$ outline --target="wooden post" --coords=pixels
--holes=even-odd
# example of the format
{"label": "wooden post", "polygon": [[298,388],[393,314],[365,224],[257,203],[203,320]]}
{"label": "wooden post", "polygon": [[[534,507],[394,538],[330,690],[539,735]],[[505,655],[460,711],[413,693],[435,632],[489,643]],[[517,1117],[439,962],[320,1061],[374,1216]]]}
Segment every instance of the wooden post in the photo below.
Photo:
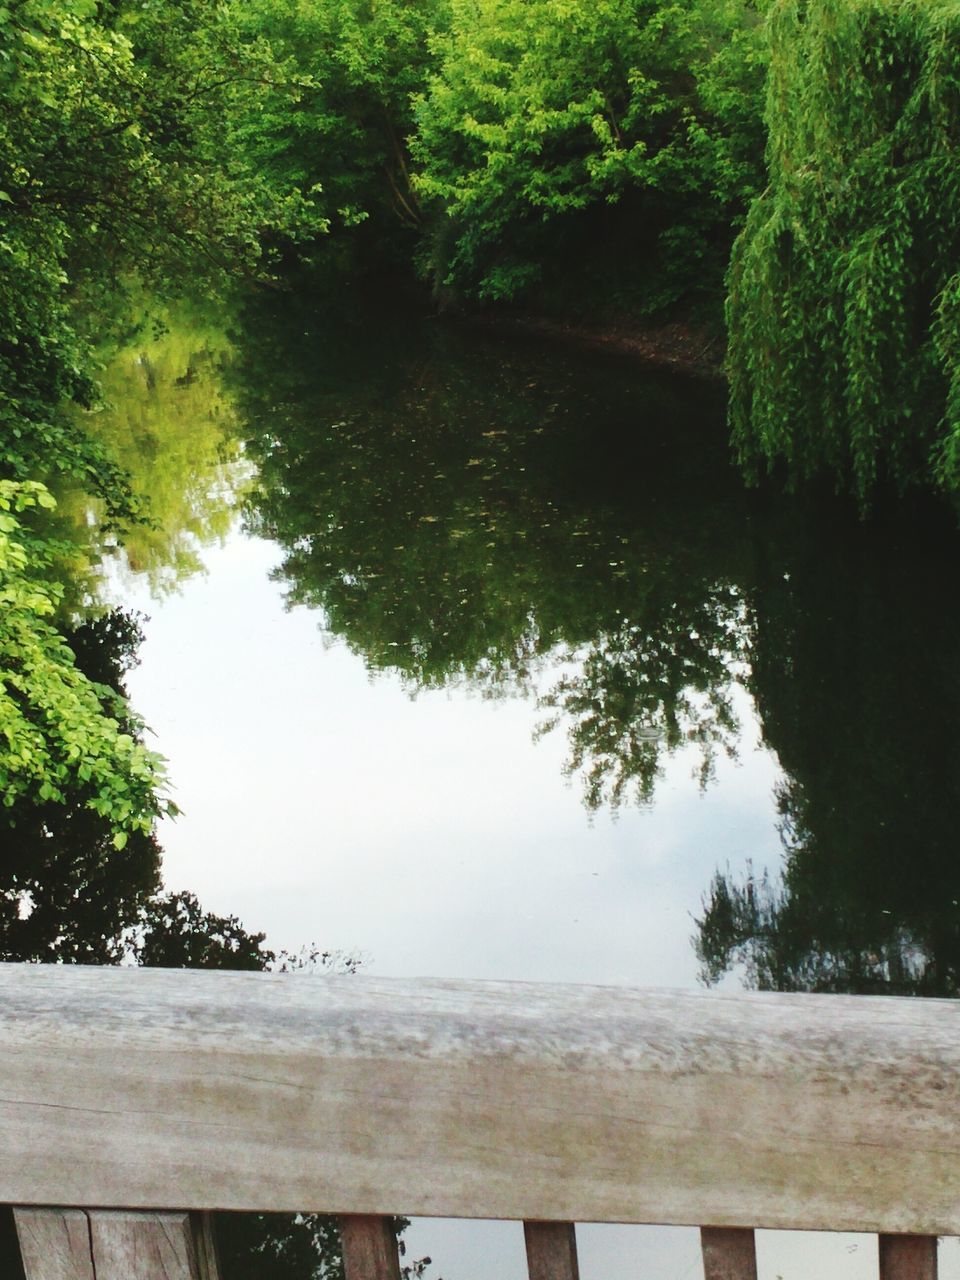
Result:
{"label": "wooden post", "polygon": [[879,1268],[880,1280],[937,1280],[937,1238],[932,1236],[881,1234],[878,1239],[879,1247]]}
{"label": "wooden post", "polygon": [[393,1218],[369,1215],[349,1215],[340,1218],[342,1251],[344,1270],[346,1280],[400,1280],[399,1254]]}
{"label": "wooden post", "polygon": [[200,1280],[220,1280],[219,1256],[214,1229],[212,1212],[195,1212],[190,1214],[197,1257]]}
{"label": "wooden post", "polygon": [[524,1221],[524,1231],[529,1280],[579,1280],[578,1259],[574,1224],[561,1222]]}
{"label": "wooden post", "polygon": [[705,1280],[757,1280],[757,1273],[754,1230],[750,1229],[705,1227],[700,1230]]}
{"label": "wooden post", "polygon": [[200,1280],[191,1225],[187,1214],[126,1213],[122,1211],[90,1211],[89,1216],[92,1253],[97,1280]]}
{"label": "wooden post", "polygon": [[16,1208],[14,1212],[26,1280],[219,1280],[215,1248],[207,1215],[170,1212],[160,1213],[33,1208]]}
{"label": "wooden post", "polygon": [[14,1208],[14,1215],[17,1233],[26,1280],[95,1280],[90,1243],[90,1230],[88,1217],[82,1210],[58,1209]]}

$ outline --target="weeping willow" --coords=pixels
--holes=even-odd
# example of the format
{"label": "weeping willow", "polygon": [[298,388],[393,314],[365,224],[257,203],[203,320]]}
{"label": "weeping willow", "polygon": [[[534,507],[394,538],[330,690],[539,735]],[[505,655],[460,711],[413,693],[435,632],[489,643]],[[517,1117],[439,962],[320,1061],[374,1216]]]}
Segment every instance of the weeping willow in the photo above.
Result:
{"label": "weeping willow", "polygon": [[734,249],[729,276],[728,317],[733,441],[751,478],[783,461],[794,485],[820,473],[831,474],[866,506],[880,485],[938,484],[960,492],[960,3],[955,0],[777,0],[769,15],[771,51],[767,104],[769,186],[754,204]]}

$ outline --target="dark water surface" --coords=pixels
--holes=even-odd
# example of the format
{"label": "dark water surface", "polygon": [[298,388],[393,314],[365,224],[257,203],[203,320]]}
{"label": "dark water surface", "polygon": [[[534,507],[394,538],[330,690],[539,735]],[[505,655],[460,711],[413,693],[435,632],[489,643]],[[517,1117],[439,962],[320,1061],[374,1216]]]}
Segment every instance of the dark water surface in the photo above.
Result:
{"label": "dark water surface", "polygon": [[286,304],[253,327],[259,339],[240,366],[238,404],[249,455],[260,471],[247,525],[282,549],[275,576],[290,600],[306,607],[372,671],[398,677],[405,687],[524,698],[540,733],[563,741],[565,767],[589,812],[657,808],[658,790],[678,755],[696,772],[699,788],[689,801],[702,807],[722,765],[754,754],[756,728],[781,769],[773,793],[782,865],[746,870],[756,837],[749,831],[738,851],[725,833],[696,946],[711,978],[739,962],[761,987],[954,994],[960,961],[960,873],[955,832],[960,796],[960,621],[957,538],[953,515],[928,509],[902,510],[862,523],[840,502],[791,502],[772,492],[750,495],[728,463],[721,396],[712,389],[563,350],[511,344],[435,323],[399,329],[389,321],[327,324]]}
{"label": "dark water surface", "polygon": [[[174,332],[164,347],[122,352],[112,383],[118,413],[138,423],[169,526],[107,577],[114,596],[152,616],[130,691],[169,759],[184,817],[161,831],[166,879],[291,949],[310,942],[364,957],[377,973],[686,985],[703,978],[787,989],[955,995],[960,969],[960,735],[960,619],[956,521],[930,505],[861,522],[841,503],[746,491],[727,457],[722,391],[595,355],[499,339],[477,328],[410,318],[342,297],[324,306],[287,296],[250,302],[232,334],[233,357],[225,371],[218,339]],[[700,1275],[689,1233],[585,1234],[585,1272],[679,1277]],[[438,1224],[414,1224],[411,1254],[432,1253],[447,1280],[520,1273],[523,1248],[479,1227],[465,1246]],[[874,1258],[856,1237],[801,1246],[773,1238],[761,1248],[765,1276],[868,1276]]]}

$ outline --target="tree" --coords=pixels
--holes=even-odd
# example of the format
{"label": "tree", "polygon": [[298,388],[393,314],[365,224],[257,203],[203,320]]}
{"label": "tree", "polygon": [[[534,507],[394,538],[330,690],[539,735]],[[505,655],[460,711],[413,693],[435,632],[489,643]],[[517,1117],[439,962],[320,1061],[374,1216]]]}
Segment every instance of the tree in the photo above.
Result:
{"label": "tree", "polygon": [[[40,801],[33,795],[23,795],[5,812],[4,856],[0,887],[0,957],[6,961],[38,961],[106,964],[117,962],[125,954],[124,934],[145,901],[159,889],[160,850],[152,831],[132,830],[122,848],[117,848],[114,820],[90,807],[90,785],[75,775],[63,784],[63,799]],[[95,688],[108,689],[118,698],[124,695],[123,678],[135,661],[140,634],[136,618],[118,611],[85,623],[68,634],[76,668]],[[135,727],[125,718],[119,725],[128,733]]]}
{"label": "tree", "polygon": [[194,893],[184,892],[151,897],[143,906],[138,918],[136,931],[129,944],[130,952],[139,965],[146,967],[264,971],[276,960],[275,953],[263,949],[264,933],[249,934],[236,916],[223,917],[204,911]]}
{"label": "tree", "polygon": [[0,278],[1,473],[16,479],[41,479],[56,472],[69,475],[106,500],[113,517],[137,515],[117,464],[84,432],[81,420],[59,411],[64,399],[90,405],[96,397],[88,335],[122,279],[132,271],[169,291],[186,268],[191,279],[254,267],[261,258],[260,231],[268,227],[300,233],[311,227],[309,203],[298,192],[271,187],[239,149],[224,145],[223,127],[255,109],[276,71],[266,42],[241,38],[236,6],[149,2],[138,6],[100,6],[93,0],[24,0],[0,9],[0,104],[0,238],[5,263]]}
{"label": "tree", "polygon": [[327,234],[306,249],[306,254],[366,274],[392,269],[408,270],[422,221],[418,198],[412,186],[407,138],[413,127],[411,96],[422,88],[434,60],[432,38],[448,22],[448,0],[328,0],[323,5],[299,1],[279,7],[268,0],[257,0],[245,7],[244,27],[250,38],[266,39],[298,91],[294,96],[282,86],[268,96],[260,111],[237,122],[237,142],[278,190],[292,186],[310,200]]}
{"label": "tree", "polygon": [[952,0],[892,3],[887,0],[778,0],[770,14],[771,55],[767,99],[769,185],[753,206],[734,251],[729,276],[728,322],[732,428],[735,446],[751,478],[779,465],[796,485],[823,474],[866,507],[879,490],[940,483],[955,492],[960,476],[960,278],[956,268],[960,219],[956,122],[960,108],[960,10]]}
{"label": "tree", "polygon": [[454,0],[450,30],[435,41],[441,63],[417,103],[415,187],[433,213],[429,261],[438,286],[474,298],[577,302],[577,309],[613,298],[621,311],[650,314],[682,298],[719,290],[731,228],[758,182],[762,140],[759,127],[762,68],[756,14],[742,2],[679,0],[668,5],[623,0]]}
{"label": "tree", "polygon": [[116,690],[91,680],[76,665],[73,653],[52,620],[61,590],[42,578],[50,551],[27,535],[18,516],[33,506],[52,507],[53,499],[41,484],[0,482],[0,784],[5,826],[14,822],[19,802],[65,804],[69,795],[82,797],[82,806],[108,822],[115,847],[122,849],[132,832],[151,833],[155,819],[174,807],[163,796],[164,774],[159,756],[147,750],[138,738],[142,727]]}

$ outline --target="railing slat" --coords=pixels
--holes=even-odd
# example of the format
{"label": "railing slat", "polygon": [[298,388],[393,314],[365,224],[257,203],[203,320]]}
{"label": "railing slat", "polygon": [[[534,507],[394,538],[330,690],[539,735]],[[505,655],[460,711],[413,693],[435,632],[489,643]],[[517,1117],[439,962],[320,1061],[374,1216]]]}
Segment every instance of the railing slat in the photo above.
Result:
{"label": "railing slat", "polygon": [[883,1235],[879,1235],[879,1266],[880,1280],[937,1280],[938,1265],[937,1258],[937,1238],[932,1236],[902,1235]]}
{"label": "railing slat", "polygon": [[392,1218],[369,1215],[349,1215],[340,1218],[344,1271],[346,1280],[399,1280],[400,1275],[398,1246]]}
{"label": "railing slat", "polygon": [[185,1213],[151,1213],[112,1211],[90,1211],[90,1235],[96,1280],[201,1280],[190,1214]]}
{"label": "railing slat", "polygon": [[90,1244],[89,1219],[84,1211],[67,1209],[45,1209],[16,1207],[13,1211],[26,1280],[95,1280]]}
{"label": "railing slat", "polygon": [[17,1207],[14,1212],[26,1280],[219,1280],[215,1249],[209,1222],[182,1212],[85,1211],[73,1209]]}
{"label": "railing slat", "polygon": [[700,1230],[705,1280],[757,1280],[755,1237],[753,1229],[704,1227]]}
{"label": "railing slat", "polygon": [[524,1231],[529,1280],[579,1280],[579,1275],[575,1228],[573,1223],[525,1221]]}
{"label": "railing slat", "polygon": [[214,1230],[212,1213],[200,1212],[190,1214],[195,1242],[200,1280],[220,1280],[219,1257]]}

